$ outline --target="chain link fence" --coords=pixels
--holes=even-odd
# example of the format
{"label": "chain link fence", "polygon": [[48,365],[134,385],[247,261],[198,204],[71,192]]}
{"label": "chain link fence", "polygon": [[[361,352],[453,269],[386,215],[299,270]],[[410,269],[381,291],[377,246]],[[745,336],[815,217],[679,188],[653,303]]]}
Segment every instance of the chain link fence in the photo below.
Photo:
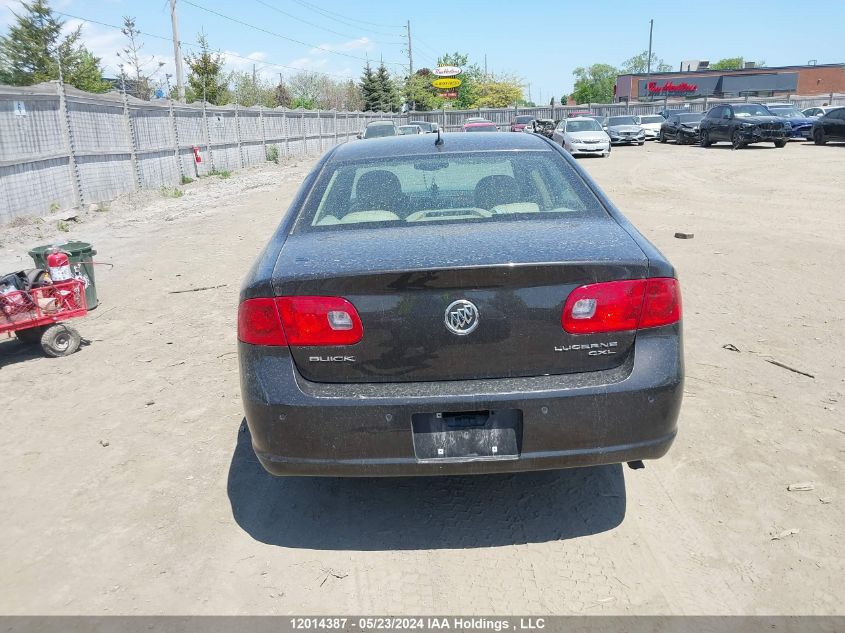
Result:
{"label": "chain link fence", "polygon": [[[371,120],[392,118],[399,122],[404,118],[396,114],[275,109],[260,107],[186,105],[167,101],[147,102],[115,93],[92,95],[54,81],[26,88],[0,86],[0,224],[16,217],[105,202],[128,192],[178,185],[186,179],[266,163],[269,159],[314,156],[355,137]],[[195,151],[202,161],[196,163]]]}

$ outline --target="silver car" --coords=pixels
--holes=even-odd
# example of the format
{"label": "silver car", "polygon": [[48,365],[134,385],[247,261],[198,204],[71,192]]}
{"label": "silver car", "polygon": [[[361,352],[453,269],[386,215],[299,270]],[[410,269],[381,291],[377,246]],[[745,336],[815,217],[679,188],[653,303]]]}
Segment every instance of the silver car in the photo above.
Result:
{"label": "silver car", "polygon": [[607,127],[607,132],[613,145],[628,144],[636,144],[642,146],[645,142],[645,132],[642,126],[638,124],[635,116],[612,116],[608,118]]}

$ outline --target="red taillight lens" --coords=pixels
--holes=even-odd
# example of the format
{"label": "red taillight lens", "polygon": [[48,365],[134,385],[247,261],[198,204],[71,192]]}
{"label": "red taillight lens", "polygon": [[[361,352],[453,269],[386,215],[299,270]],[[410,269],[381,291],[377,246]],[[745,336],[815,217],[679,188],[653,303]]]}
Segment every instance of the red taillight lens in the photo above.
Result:
{"label": "red taillight lens", "polygon": [[677,322],[681,317],[681,299],[677,280],[670,278],[645,279],[607,282],[581,286],[571,292],[564,306],[562,317],[562,328],[571,335],[631,330],[661,326]]}
{"label": "red taillight lens", "polygon": [[338,297],[300,296],[298,297],[281,297],[276,300],[288,344],[292,346],[328,346],[351,345],[359,342],[363,336],[363,327],[356,309],[348,300]]}
{"label": "red taillight lens", "polygon": [[240,304],[238,312],[238,339],[243,342],[255,345],[276,346],[283,346],[287,344],[275,300],[271,298],[254,298],[245,300]]}
{"label": "red taillight lens", "polygon": [[680,288],[677,280],[670,278],[656,278],[647,280],[643,308],[639,328],[651,328],[671,324],[680,321],[682,313],[682,306]]}

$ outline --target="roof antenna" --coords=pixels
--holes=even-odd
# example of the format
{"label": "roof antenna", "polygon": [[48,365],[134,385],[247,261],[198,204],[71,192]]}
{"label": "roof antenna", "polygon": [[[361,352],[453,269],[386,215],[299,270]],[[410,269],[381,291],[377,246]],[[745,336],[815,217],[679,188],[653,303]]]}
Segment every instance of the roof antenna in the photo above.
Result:
{"label": "roof antenna", "polygon": [[435,141],[435,146],[439,146],[444,144],[444,142],[442,138],[441,137],[440,127],[438,125],[437,132],[437,138]]}

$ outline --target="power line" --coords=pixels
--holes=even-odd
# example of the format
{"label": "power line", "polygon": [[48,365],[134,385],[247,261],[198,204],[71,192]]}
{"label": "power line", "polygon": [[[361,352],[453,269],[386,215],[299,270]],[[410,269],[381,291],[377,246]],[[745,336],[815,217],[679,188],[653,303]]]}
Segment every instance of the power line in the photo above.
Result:
{"label": "power line", "polygon": [[304,0],[294,0],[296,3],[309,8],[315,11],[329,15],[334,15],[351,22],[355,22],[383,28],[402,28],[402,25],[390,25],[362,20],[341,14],[337,12],[322,8]]}
{"label": "power line", "polygon": [[[220,53],[227,57],[232,57],[255,63],[262,64],[261,68],[270,67],[282,68],[299,72],[305,71],[320,75],[332,77],[341,77],[345,79],[351,79],[348,75],[337,73],[330,73],[322,71],[313,71],[297,67],[294,67],[265,60],[256,60],[255,58],[239,55],[228,51]],[[122,27],[112,24],[59,11],[54,11],[57,15],[122,31]],[[139,34],[155,39],[171,42],[173,38],[138,30]],[[202,50],[202,45],[198,43],[181,41],[182,45],[190,48]]]}
{"label": "power line", "polygon": [[[310,48],[345,57],[362,61],[367,61],[366,59],[358,56],[307,43],[293,38],[288,37],[261,27],[256,26],[206,7],[204,7],[189,0],[182,0],[184,3],[227,20],[266,34]],[[399,62],[385,62],[396,66],[404,66]]]}
{"label": "power line", "polygon": [[[298,0],[294,0],[295,2],[308,9],[315,12],[323,18],[327,18],[334,21],[349,27],[367,31],[380,35],[394,36],[396,33],[387,33],[363,26],[360,24],[356,24],[334,16],[339,14],[334,14],[309,3]],[[402,28],[400,25],[384,25],[385,28]],[[372,24],[370,23],[364,22],[364,24]]]}
{"label": "power line", "polygon": [[[258,3],[268,8],[292,19],[339,36],[349,39],[359,39],[358,37],[338,32],[329,28],[309,21],[282,10],[263,0],[254,0]],[[375,40],[370,40],[375,43],[388,46],[392,46],[400,44],[400,42],[382,42]]]}

